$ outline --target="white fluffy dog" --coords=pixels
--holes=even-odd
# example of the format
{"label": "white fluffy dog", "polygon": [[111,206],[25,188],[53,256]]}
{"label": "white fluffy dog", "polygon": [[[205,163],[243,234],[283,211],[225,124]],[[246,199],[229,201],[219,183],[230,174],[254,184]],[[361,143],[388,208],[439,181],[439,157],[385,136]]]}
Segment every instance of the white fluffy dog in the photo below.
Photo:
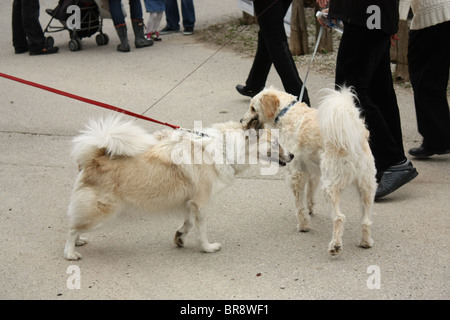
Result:
{"label": "white fluffy dog", "polygon": [[178,212],[183,214],[184,222],[175,235],[174,243],[182,248],[187,234],[195,224],[198,229],[201,249],[206,252],[213,252],[220,249],[220,243],[210,243],[207,238],[205,209],[213,193],[232,183],[236,174],[241,170],[248,166],[248,161],[236,161],[236,155],[241,154],[248,158],[254,149],[263,147],[264,153],[255,153],[261,158],[284,165],[292,160],[293,156],[278,145],[278,141],[269,133],[262,138],[245,131],[242,124],[235,122],[222,123],[205,130],[209,137],[203,137],[180,130],[174,131],[165,130],[150,135],[131,121],[125,122],[116,117],[110,117],[96,121],[92,121],[85,131],[74,139],[73,157],[79,167],[80,171],[76,180],[68,210],[69,222],[68,238],[64,250],[64,257],[69,260],[78,260],[82,256],[75,250],[75,246],[85,245],[86,241],[79,235],[97,228],[110,218],[125,210],[136,210],[147,213],[165,213]]}
{"label": "white fluffy dog", "polygon": [[341,192],[349,183],[356,183],[360,194],[360,199],[363,209],[362,221],[363,231],[360,246],[366,248],[372,247],[373,241],[370,235],[371,213],[376,187],[374,159],[368,143],[369,132],[360,116],[359,110],[354,105],[354,95],[349,88],[344,88],[340,91],[328,89],[323,89],[323,97],[317,110],[309,107],[305,104],[297,101],[295,97],[287,93],[279,91],[273,88],[267,88],[252,98],[249,109],[241,121],[244,125],[249,123],[260,122],[268,127],[280,129],[280,143],[296,156],[288,167],[291,185],[296,201],[298,212],[298,230],[304,232],[310,231],[310,217],[314,204],[314,194],[320,180],[330,199],[333,207],[333,217],[334,221],[332,239],[328,248],[330,254],[335,255],[339,253],[342,247],[343,226],[345,217],[339,206]]}

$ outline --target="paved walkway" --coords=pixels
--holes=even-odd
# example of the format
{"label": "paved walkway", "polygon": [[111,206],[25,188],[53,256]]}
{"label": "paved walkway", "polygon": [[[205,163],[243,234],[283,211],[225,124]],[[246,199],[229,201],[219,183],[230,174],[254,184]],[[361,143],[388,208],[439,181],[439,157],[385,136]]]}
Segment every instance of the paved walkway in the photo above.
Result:
{"label": "paved walkway", "polygon": [[[282,169],[277,176],[261,176],[256,168],[240,176],[232,187],[216,196],[210,208],[209,239],[222,243],[222,250],[214,254],[201,253],[196,244],[194,231],[187,239],[185,249],[176,249],[171,240],[181,222],[175,218],[164,220],[146,216],[122,216],[103,228],[89,235],[90,244],[80,249],[84,259],[70,263],[62,257],[66,234],[66,212],[77,169],[70,159],[71,140],[90,118],[111,113],[90,105],[0,78],[0,299],[411,299],[449,299],[450,156],[414,162],[420,174],[415,180],[375,205],[373,231],[375,246],[368,251],[357,247],[360,230],[358,206],[354,202],[355,190],[349,190],[344,194],[343,209],[347,217],[343,252],[337,257],[329,256],[326,249],[331,236],[330,209],[321,193],[317,195],[317,208],[309,233],[297,233],[296,228],[295,205]],[[55,43],[60,46],[59,54],[47,56],[14,55],[11,43],[11,3],[3,0],[0,4],[0,72],[5,73],[141,113],[172,89],[170,93],[146,112],[147,116],[190,128],[199,119],[205,127],[215,122],[240,119],[248,107],[249,100],[237,94],[234,87],[246,79],[252,60],[225,48],[218,53],[180,84],[182,80],[214,53],[216,49],[197,40],[195,36],[172,35],[150,48],[134,49],[125,55],[114,50],[118,42],[110,20],[105,21],[105,31],[111,38],[109,46],[98,47],[93,38],[83,39],[83,51],[72,52],[67,48],[68,32],[55,34]],[[197,29],[241,14],[234,0],[196,0]],[[406,149],[417,146],[421,140],[417,131],[411,89],[397,89]],[[333,77],[311,72],[308,87],[314,104],[322,87],[333,87]],[[49,22],[44,9],[54,6],[55,1],[41,0],[41,24]],[[79,272],[81,289],[72,289],[70,280]],[[272,72],[267,83],[282,88],[277,75]],[[139,124],[151,131],[162,127],[140,120]],[[304,75],[307,69],[301,66],[299,74]]]}

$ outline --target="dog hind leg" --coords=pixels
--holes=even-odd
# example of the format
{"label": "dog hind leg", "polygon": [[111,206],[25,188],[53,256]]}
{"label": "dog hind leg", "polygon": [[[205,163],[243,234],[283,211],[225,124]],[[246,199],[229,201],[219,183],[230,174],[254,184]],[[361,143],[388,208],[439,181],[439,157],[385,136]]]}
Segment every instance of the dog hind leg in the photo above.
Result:
{"label": "dog hind leg", "polygon": [[290,174],[291,185],[294,195],[296,203],[297,209],[298,224],[297,229],[300,232],[307,232],[311,230],[309,226],[310,222],[309,209],[305,207],[305,189],[308,183],[308,177],[307,173],[295,171]]}
{"label": "dog hind leg", "polygon": [[345,215],[340,211],[340,206],[339,204],[342,187],[338,185],[331,185],[325,187],[325,191],[329,196],[331,200],[333,208],[333,228],[332,239],[328,247],[328,250],[331,255],[337,255],[341,251],[342,247],[342,239],[344,228]]}
{"label": "dog hind leg", "polygon": [[177,231],[174,238],[174,243],[179,247],[183,247],[185,238],[189,231],[192,229],[193,225],[191,211],[190,209],[186,211],[185,216],[185,220],[184,222]]}
{"label": "dog hind leg", "polygon": [[199,239],[200,245],[203,251],[210,253],[220,250],[221,246],[220,243],[209,243],[207,236],[207,230],[206,217],[199,209],[197,203],[190,199],[187,204],[191,214],[195,218],[195,222],[199,233]]}
{"label": "dog hind leg", "polygon": [[78,260],[82,257],[81,254],[75,251],[75,246],[80,246],[86,244],[86,240],[80,237],[81,234],[99,227],[107,219],[112,217],[117,211],[117,205],[109,203],[105,201],[100,201],[93,190],[89,188],[82,188],[73,195],[68,211],[69,219],[69,228],[68,237],[66,241],[64,252],[64,257],[68,260]]}
{"label": "dog hind leg", "polygon": [[359,245],[364,248],[371,248],[373,245],[373,241],[371,237],[370,227],[372,223],[371,218],[371,210],[373,203],[376,189],[376,185],[375,180],[371,182],[363,182],[359,183],[359,190],[361,199],[362,207],[362,236],[361,241]]}

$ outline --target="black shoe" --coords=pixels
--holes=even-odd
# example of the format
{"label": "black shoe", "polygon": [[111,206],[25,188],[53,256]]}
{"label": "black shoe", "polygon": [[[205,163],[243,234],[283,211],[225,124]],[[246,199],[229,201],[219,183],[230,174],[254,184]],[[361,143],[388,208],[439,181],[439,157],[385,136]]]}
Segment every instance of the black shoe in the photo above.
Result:
{"label": "black shoe", "polygon": [[259,90],[250,89],[246,86],[238,85],[237,84],[236,89],[241,95],[252,97],[252,98],[261,91],[263,90],[263,88],[257,89]]}
{"label": "black shoe", "polygon": [[15,47],[15,54],[19,54],[24,53],[28,51],[28,48],[22,47]]}
{"label": "black shoe", "polygon": [[427,158],[433,155],[439,155],[450,154],[450,149],[435,150],[427,149],[422,145],[419,147],[410,149],[409,152],[410,155],[419,158]]}
{"label": "black shoe", "polygon": [[405,162],[401,164],[392,166],[385,170],[382,176],[375,194],[375,200],[379,199],[386,196],[412,180],[418,175],[417,171],[409,160],[405,160]]}
{"label": "black shoe", "polygon": [[59,49],[59,47],[47,47],[49,48],[44,48],[40,50],[36,51],[30,51],[29,55],[37,55],[50,54],[57,53]]}
{"label": "black shoe", "polygon": [[194,32],[193,27],[186,27],[183,32],[183,35],[192,35]]}

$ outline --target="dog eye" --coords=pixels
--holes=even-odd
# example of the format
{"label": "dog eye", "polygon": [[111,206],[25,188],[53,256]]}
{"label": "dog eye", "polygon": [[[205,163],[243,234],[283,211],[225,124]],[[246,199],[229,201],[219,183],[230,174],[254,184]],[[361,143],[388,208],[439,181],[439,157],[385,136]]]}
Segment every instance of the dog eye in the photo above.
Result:
{"label": "dog eye", "polygon": [[252,105],[250,109],[251,111],[252,112],[256,112],[255,108],[254,108]]}

